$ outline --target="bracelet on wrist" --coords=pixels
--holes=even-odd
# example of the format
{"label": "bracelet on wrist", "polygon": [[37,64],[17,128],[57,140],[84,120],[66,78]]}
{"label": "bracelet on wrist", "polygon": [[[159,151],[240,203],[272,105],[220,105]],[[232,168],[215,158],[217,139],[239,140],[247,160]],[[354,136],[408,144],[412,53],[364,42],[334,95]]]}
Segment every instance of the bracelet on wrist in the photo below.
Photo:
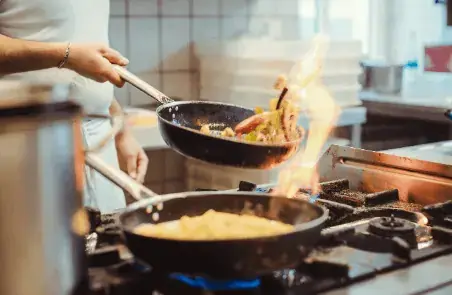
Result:
{"label": "bracelet on wrist", "polygon": [[61,62],[59,63],[58,68],[60,69],[64,67],[64,66],[67,62],[69,58],[71,45],[71,42],[69,42],[66,48],[65,54]]}

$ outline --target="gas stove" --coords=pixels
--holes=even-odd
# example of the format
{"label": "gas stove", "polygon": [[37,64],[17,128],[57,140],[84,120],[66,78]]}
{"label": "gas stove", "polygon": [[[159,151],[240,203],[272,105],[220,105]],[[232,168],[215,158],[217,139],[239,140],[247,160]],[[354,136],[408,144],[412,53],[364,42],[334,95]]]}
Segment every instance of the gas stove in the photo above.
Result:
{"label": "gas stove", "polygon": [[[362,189],[370,184],[361,181],[357,187],[356,174],[366,165],[361,162],[352,172],[350,163],[337,158],[342,152],[330,149],[327,154],[333,151],[337,166],[322,174],[321,193],[317,202],[329,210],[329,220],[316,249],[294,269],[286,269],[264,276],[247,280],[217,281],[199,277],[191,277],[180,274],[166,274],[135,260],[121,243],[114,215],[94,216],[92,220],[95,229],[91,235],[96,240],[96,244],[89,245],[89,268],[90,294],[134,295],[247,294],[271,295],[320,294],[395,294],[452,294],[452,274],[448,268],[452,263],[452,201],[410,203],[406,196],[412,196],[408,188],[397,185],[378,185],[380,190]],[[238,186],[238,190],[268,193],[275,187],[271,184],[259,185],[243,181]],[[212,190],[206,187],[199,190]],[[378,169],[373,165],[373,172]],[[306,192],[300,191],[300,196]]]}

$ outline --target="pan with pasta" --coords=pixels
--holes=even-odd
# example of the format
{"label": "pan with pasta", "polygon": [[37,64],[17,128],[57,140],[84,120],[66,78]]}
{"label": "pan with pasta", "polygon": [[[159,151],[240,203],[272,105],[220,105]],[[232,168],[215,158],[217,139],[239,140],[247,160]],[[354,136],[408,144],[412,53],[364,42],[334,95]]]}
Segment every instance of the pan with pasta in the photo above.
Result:
{"label": "pan with pasta", "polygon": [[303,200],[257,193],[239,192],[186,192],[143,200],[134,204],[121,215],[120,220],[127,246],[135,257],[164,272],[209,276],[215,278],[250,278],[284,268],[293,267],[310,252],[320,237],[320,232],[327,218],[327,212],[321,207]]}
{"label": "pan with pasta", "polygon": [[289,224],[253,215],[243,214],[235,214],[222,212],[218,212],[214,210],[209,210],[201,215],[192,217],[184,216],[178,220],[160,223],[156,224],[148,223],[141,224],[135,228],[134,232],[143,236],[167,239],[180,240],[219,240],[236,239],[255,238],[289,233],[290,231],[294,230],[294,226]]}

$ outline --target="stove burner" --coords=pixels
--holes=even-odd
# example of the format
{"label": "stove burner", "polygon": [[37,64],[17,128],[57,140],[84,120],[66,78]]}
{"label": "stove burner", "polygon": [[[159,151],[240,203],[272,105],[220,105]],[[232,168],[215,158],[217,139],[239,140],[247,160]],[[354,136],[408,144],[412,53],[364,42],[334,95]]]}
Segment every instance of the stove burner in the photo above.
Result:
{"label": "stove burner", "polygon": [[379,236],[390,238],[397,237],[401,238],[411,245],[417,245],[416,232],[416,225],[409,221],[402,219],[394,217],[392,214],[391,217],[382,217],[376,218],[370,221],[368,228],[369,232]]}
{"label": "stove burner", "polygon": [[216,291],[238,290],[253,289],[259,287],[260,283],[260,279],[242,280],[218,280],[208,279],[201,277],[192,277],[181,274],[172,274],[169,278],[179,281],[188,285],[192,287],[205,290]]}

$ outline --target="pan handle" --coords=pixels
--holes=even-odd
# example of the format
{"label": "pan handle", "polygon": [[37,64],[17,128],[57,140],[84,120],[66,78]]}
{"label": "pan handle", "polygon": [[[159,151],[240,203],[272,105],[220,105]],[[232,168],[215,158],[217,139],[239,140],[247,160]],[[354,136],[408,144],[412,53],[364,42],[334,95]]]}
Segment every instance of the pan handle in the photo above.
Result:
{"label": "pan handle", "polygon": [[95,153],[87,152],[85,155],[85,163],[108,179],[119,187],[123,189],[129,193],[134,199],[138,201],[144,198],[147,198],[157,196],[157,194],[153,192],[141,184],[134,180],[128,175],[124,172],[118,169],[113,168],[104,161]]}
{"label": "pan handle", "polygon": [[126,191],[137,201],[143,199],[143,197],[150,197],[158,195],[139,183],[122,171],[109,166],[105,161],[96,154],[99,151],[109,142],[114,139],[117,134],[122,131],[125,125],[125,114],[111,117],[103,115],[87,115],[84,117],[94,117],[106,119],[110,119],[112,122],[112,130],[92,148],[84,151],[85,157],[85,163],[118,186]]}
{"label": "pan handle", "polygon": [[153,98],[161,104],[165,104],[173,102],[173,100],[167,96],[156,89],[152,86],[135,75],[122,66],[117,65],[113,65],[116,71],[121,77],[124,80],[130,84]]}

